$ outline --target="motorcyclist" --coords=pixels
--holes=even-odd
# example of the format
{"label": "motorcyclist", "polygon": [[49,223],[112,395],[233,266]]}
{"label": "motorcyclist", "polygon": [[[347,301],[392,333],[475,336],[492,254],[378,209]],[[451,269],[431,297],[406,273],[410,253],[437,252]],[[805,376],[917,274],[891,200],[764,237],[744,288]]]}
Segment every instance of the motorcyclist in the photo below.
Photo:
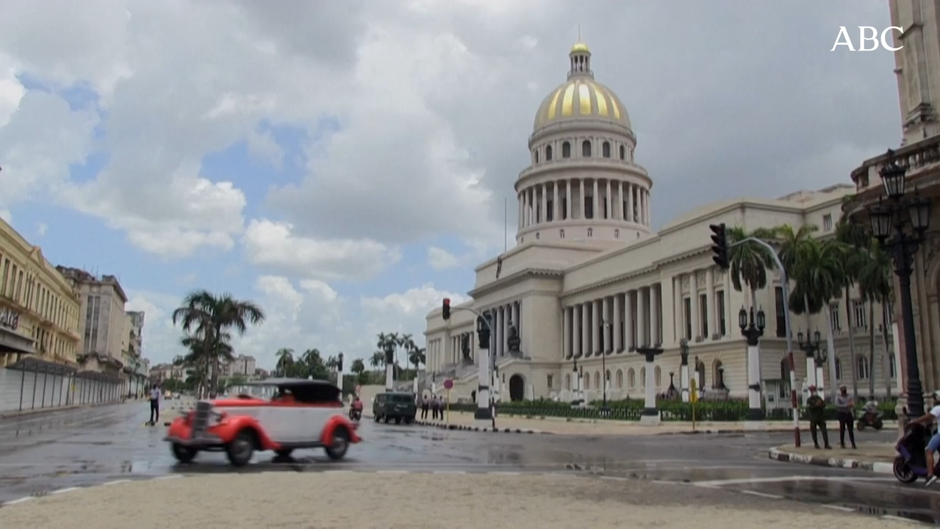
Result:
{"label": "motorcyclist", "polygon": [[[934,433],[927,445],[926,449],[927,477],[927,486],[931,485],[939,479],[934,473],[934,453],[940,450],[940,431]],[[924,415],[911,421],[907,426],[920,425],[927,425],[936,422],[940,422],[940,391],[933,392],[933,407]]]}
{"label": "motorcyclist", "polygon": [[356,396],[353,401],[351,405],[352,409],[353,409],[360,412],[363,410],[363,404],[359,398],[360,397]]}
{"label": "motorcyclist", "polygon": [[878,413],[878,402],[873,399],[867,402],[863,409],[866,422],[870,422],[876,418]]}

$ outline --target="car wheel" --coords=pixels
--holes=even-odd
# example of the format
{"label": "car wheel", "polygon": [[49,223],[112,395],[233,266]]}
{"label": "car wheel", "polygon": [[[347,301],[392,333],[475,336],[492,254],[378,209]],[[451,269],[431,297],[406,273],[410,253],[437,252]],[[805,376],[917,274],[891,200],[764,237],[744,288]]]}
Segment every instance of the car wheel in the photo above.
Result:
{"label": "car wheel", "polygon": [[197,455],[198,451],[184,446],[176,443],[173,443],[171,449],[173,454],[176,459],[181,463],[188,463],[192,462]]}
{"label": "car wheel", "polygon": [[396,417],[395,419],[395,423],[397,424],[401,424],[402,420],[402,417]]}
{"label": "car wheel", "polygon": [[381,416],[377,414],[374,414],[374,420],[375,422],[379,422],[381,420]]}
{"label": "car wheel", "polygon": [[391,418],[387,416],[383,416],[384,423],[387,424],[389,423],[390,419]]}
{"label": "car wheel", "polygon": [[275,452],[278,457],[282,457],[286,458],[291,456],[293,449],[285,449],[281,450],[276,450]]}
{"label": "car wheel", "polygon": [[406,417],[405,419],[405,423],[410,425],[411,424],[414,422],[415,418],[413,417]]}
{"label": "car wheel", "polygon": [[327,454],[331,459],[336,460],[342,459],[345,455],[349,446],[349,435],[347,429],[344,427],[338,427],[334,429],[330,445],[325,448]]}
{"label": "car wheel", "polygon": [[234,440],[227,444],[225,449],[229,460],[232,465],[236,467],[241,467],[247,465],[250,461],[252,457],[254,449],[254,437],[251,432],[247,430],[243,430],[237,434]]}

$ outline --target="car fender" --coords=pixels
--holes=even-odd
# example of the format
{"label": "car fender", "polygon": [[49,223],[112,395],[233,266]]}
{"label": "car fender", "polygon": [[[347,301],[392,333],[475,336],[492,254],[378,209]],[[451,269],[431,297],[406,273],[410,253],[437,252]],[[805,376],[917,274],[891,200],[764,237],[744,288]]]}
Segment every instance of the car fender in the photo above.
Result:
{"label": "car fender", "polygon": [[351,443],[357,443],[360,439],[356,432],[356,428],[353,422],[343,415],[333,415],[327,422],[323,429],[321,437],[321,441],[325,446],[329,446],[332,440],[334,431],[340,427],[344,427],[349,433]]}
{"label": "car fender", "polygon": [[167,436],[169,437],[188,438],[190,433],[184,417],[178,417],[172,421],[167,431]]}
{"label": "car fender", "polygon": [[231,416],[225,418],[222,422],[211,428],[212,433],[216,435],[221,439],[223,443],[228,443],[235,439],[238,433],[246,429],[250,429],[254,431],[258,438],[261,450],[275,450],[280,448],[279,444],[272,441],[264,429],[254,417],[248,416]]}

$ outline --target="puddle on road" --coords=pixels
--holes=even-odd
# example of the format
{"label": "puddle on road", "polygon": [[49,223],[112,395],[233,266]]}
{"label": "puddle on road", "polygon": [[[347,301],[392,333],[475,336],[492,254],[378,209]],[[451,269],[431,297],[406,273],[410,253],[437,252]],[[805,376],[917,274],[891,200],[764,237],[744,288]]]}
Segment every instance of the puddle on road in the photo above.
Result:
{"label": "puddle on road", "polygon": [[862,514],[877,516],[893,516],[919,522],[937,525],[940,526],[940,512],[920,511],[913,511],[894,509],[879,508],[866,505],[861,505],[845,503],[842,506]]}

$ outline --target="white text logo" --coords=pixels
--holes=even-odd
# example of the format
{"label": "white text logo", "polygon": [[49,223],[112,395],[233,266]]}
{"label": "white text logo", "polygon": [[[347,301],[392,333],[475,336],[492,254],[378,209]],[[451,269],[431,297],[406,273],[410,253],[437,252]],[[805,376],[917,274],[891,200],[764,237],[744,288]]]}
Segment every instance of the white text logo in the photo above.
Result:
{"label": "white text logo", "polygon": [[901,50],[904,46],[892,47],[890,40],[890,31],[897,31],[903,34],[903,28],[895,26],[889,27],[880,32],[880,38],[877,28],[870,26],[859,26],[859,35],[858,48],[856,48],[848,31],[845,26],[841,26],[838,35],[834,44],[830,51],[834,51],[841,46],[847,47],[850,52],[860,51],[864,52],[871,51],[875,51],[881,48],[891,51],[896,51]]}

